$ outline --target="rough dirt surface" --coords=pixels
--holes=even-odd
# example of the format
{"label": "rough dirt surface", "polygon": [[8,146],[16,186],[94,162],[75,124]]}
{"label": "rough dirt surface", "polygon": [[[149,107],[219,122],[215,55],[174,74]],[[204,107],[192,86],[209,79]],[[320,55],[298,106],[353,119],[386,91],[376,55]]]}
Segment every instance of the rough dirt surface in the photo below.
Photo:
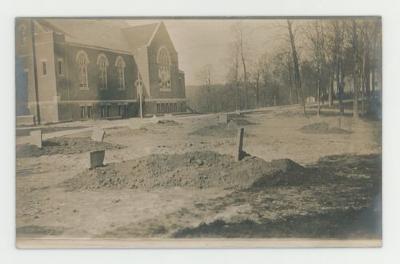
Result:
{"label": "rough dirt surface", "polygon": [[303,126],[300,130],[305,133],[316,134],[348,134],[352,132],[341,128],[335,127],[331,127],[328,123],[322,122],[317,122],[319,123],[314,123],[309,125]]}
{"label": "rough dirt surface", "polygon": [[45,140],[42,143],[42,149],[34,145],[27,144],[17,145],[16,150],[16,157],[38,157],[44,155],[53,155],[57,154],[68,155],[86,152],[91,151],[107,149],[113,149],[115,148],[120,149],[124,147],[121,145],[112,144],[105,142],[99,142],[93,141],[88,137],[76,137],[72,138],[62,137]]}
{"label": "rough dirt surface", "polygon": [[16,136],[29,136],[31,131],[40,130],[43,132],[41,133],[48,133],[60,131],[71,130],[75,130],[79,129],[86,128],[86,126],[68,126],[66,127],[62,126],[59,126],[55,127],[43,127],[39,129],[35,127],[31,128],[33,127],[25,128],[27,127],[20,127],[16,128]]}
{"label": "rough dirt surface", "polygon": [[[381,239],[381,121],[363,118],[355,122],[349,111],[339,117],[337,109],[323,108],[323,112],[319,118],[308,109],[308,117],[303,116],[301,108],[270,109],[230,117],[246,120],[245,135],[244,150],[251,155],[239,162],[233,161],[237,131],[224,124],[215,132],[208,128],[219,123],[218,115],[206,115],[102,121],[72,122],[70,126],[92,126],[106,129],[105,144],[110,144],[105,157],[106,166],[92,170],[87,169],[87,151],[99,145],[78,138],[90,136],[90,131],[74,132],[65,136],[72,144],[47,146],[49,153],[71,153],[66,155],[40,154],[34,157],[35,149],[24,157],[16,156],[16,216],[17,238],[105,238],[120,239],[191,237],[288,238],[330,238]],[[330,128],[340,127],[349,133],[304,133],[301,128],[320,122],[328,124]],[[17,145],[25,141],[24,137],[17,137]],[[167,119],[175,122],[157,122]]]}
{"label": "rough dirt surface", "polygon": [[[209,126],[200,128],[190,133],[189,134],[189,135],[206,137],[208,137],[231,138],[236,136],[238,132],[237,131],[238,128],[243,127],[245,122],[241,122],[242,124],[243,125],[239,125],[236,121],[231,120],[226,124],[222,123]],[[247,133],[245,133],[245,137],[249,137],[253,135]]]}
{"label": "rough dirt surface", "polygon": [[[104,233],[99,237],[128,237],[143,236],[147,229],[147,235],[153,236],[192,237],[233,237],[237,238],[289,237],[324,238],[336,238],[340,239],[357,238],[380,238],[382,230],[380,202],[381,174],[381,155],[367,155],[361,156],[344,155],[328,157],[305,169],[307,175],[315,179],[295,186],[291,185],[260,186],[256,185],[249,188],[241,189],[205,202],[198,202],[191,206],[166,215],[165,219],[174,219],[174,222],[153,220],[134,224],[129,224]],[[348,161],[338,170],[337,165],[346,160]],[[343,176],[343,173],[351,171],[353,176]],[[183,228],[191,218],[192,226]],[[197,223],[193,223],[193,219],[198,219]]]}
{"label": "rough dirt surface", "polygon": [[303,167],[290,160],[277,160],[268,162],[256,157],[247,156],[243,160],[236,162],[232,156],[224,155],[208,151],[202,152],[192,152],[181,154],[160,154],[147,156],[136,160],[132,160],[119,163],[108,164],[107,166],[85,171],[66,181],[61,185],[70,191],[82,189],[86,190],[107,189],[125,189],[125,188],[150,190],[155,188],[180,187],[208,188],[212,187],[237,188],[246,188],[253,185],[262,186],[295,185],[306,181]]}

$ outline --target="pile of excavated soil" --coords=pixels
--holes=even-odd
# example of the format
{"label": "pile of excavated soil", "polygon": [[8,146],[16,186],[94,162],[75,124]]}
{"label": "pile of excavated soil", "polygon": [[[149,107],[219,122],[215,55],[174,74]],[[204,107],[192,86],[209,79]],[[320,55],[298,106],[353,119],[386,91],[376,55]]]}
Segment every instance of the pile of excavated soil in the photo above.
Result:
{"label": "pile of excavated soil", "polygon": [[182,187],[205,188],[212,187],[239,188],[237,189],[259,186],[266,186],[298,184],[304,182],[303,167],[290,160],[279,160],[268,162],[256,157],[248,156],[237,163],[232,156],[224,155],[209,151],[202,152],[190,152],[182,154],[154,154],[134,160],[127,161],[120,163],[114,163],[91,170],[86,170],[61,184],[68,190],[122,189],[126,188],[147,190],[155,188]]}
{"label": "pile of excavated soil", "polygon": [[242,118],[236,118],[234,119],[233,119],[229,122],[233,122],[238,126],[242,126],[255,125],[255,123],[251,122],[246,119]]}
{"label": "pile of excavated soil", "polygon": [[158,120],[154,123],[157,124],[167,126],[174,126],[179,125],[179,123],[173,120],[163,119],[165,120]]}
{"label": "pile of excavated soil", "polygon": [[143,129],[155,130],[159,129],[163,129],[163,128],[179,126],[181,124],[173,120],[154,120],[153,122],[145,124],[142,128]]}
{"label": "pile of excavated soil", "polygon": [[[238,132],[237,131],[238,128],[243,127],[243,125],[238,125],[235,121],[231,120],[228,124],[221,123],[214,125],[203,127],[200,128],[194,131],[189,133],[189,135],[198,136],[218,137],[227,138],[235,137],[236,136]],[[245,132],[245,137],[253,136],[251,134]]]}
{"label": "pile of excavated soil", "polygon": [[330,127],[329,124],[328,124],[324,122],[317,122],[319,123],[315,123],[308,125],[303,126],[300,130],[304,133],[317,134],[347,134],[351,133],[350,131],[335,127]]}
{"label": "pile of excavated soil", "polygon": [[[106,131],[105,137],[107,138],[112,137],[123,137],[140,136],[145,135],[149,133],[149,129],[148,129],[144,127],[138,128],[133,129],[128,127],[119,127],[117,128],[108,129],[104,130]],[[158,132],[151,131],[151,133],[156,133]]]}
{"label": "pile of excavated soil", "polygon": [[113,131],[110,131],[110,135],[115,136],[129,136],[142,135],[146,135],[150,133],[153,134],[165,134],[167,128],[176,126],[180,126],[181,124],[173,120],[154,120],[154,122],[150,122],[143,125],[142,127],[138,128],[132,129],[128,127],[122,127]]}
{"label": "pile of excavated soil", "polygon": [[93,141],[88,137],[76,137],[72,138],[64,137],[58,137],[43,141],[42,148],[38,148],[37,146],[28,144],[17,145],[16,150],[16,157],[36,157],[44,155],[51,155],[60,154],[67,155],[81,153],[91,151],[107,149],[123,148],[125,146],[113,144],[105,142],[99,142]]}
{"label": "pile of excavated soil", "polygon": [[221,137],[234,137],[237,133],[237,131],[226,124],[221,123],[219,124],[213,125],[205,127],[202,127],[190,133],[189,134],[189,135],[200,136]]}

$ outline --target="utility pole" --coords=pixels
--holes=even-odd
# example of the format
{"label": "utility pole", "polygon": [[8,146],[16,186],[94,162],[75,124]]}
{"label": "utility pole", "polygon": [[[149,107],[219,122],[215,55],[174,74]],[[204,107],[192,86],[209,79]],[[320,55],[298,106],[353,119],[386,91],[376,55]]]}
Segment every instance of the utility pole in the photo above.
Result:
{"label": "utility pole", "polygon": [[137,79],[135,83],[137,90],[137,91],[139,98],[139,108],[140,118],[143,119],[143,87],[143,83],[140,77],[139,71],[138,69],[137,78]]}
{"label": "utility pole", "polygon": [[31,32],[32,44],[32,56],[34,81],[35,95],[35,99],[37,124],[41,124],[40,106],[39,103],[38,84],[37,69],[36,60],[35,41],[35,37],[34,22],[32,18],[30,21]]}

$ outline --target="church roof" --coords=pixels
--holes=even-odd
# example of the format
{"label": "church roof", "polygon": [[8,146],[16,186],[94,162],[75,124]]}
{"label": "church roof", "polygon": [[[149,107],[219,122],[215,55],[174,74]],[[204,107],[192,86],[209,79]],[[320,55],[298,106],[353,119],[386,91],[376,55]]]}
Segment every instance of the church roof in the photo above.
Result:
{"label": "church roof", "polygon": [[147,46],[151,41],[160,24],[161,23],[157,23],[131,26],[126,20],[116,19],[74,19],[65,18],[63,19],[43,19],[39,21],[40,24],[56,32],[63,33],[67,42],[75,43],[105,48],[127,52],[133,52],[140,47]]}

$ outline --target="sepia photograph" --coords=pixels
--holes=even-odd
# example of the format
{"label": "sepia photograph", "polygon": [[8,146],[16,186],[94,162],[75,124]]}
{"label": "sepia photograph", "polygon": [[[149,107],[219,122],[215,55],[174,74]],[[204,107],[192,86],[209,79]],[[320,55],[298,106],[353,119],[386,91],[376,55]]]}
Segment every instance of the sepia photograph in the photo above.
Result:
{"label": "sepia photograph", "polygon": [[281,247],[382,247],[382,21],[380,16],[267,17],[16,17],[15,22],[15,232],[17,248],[210,248]]}

